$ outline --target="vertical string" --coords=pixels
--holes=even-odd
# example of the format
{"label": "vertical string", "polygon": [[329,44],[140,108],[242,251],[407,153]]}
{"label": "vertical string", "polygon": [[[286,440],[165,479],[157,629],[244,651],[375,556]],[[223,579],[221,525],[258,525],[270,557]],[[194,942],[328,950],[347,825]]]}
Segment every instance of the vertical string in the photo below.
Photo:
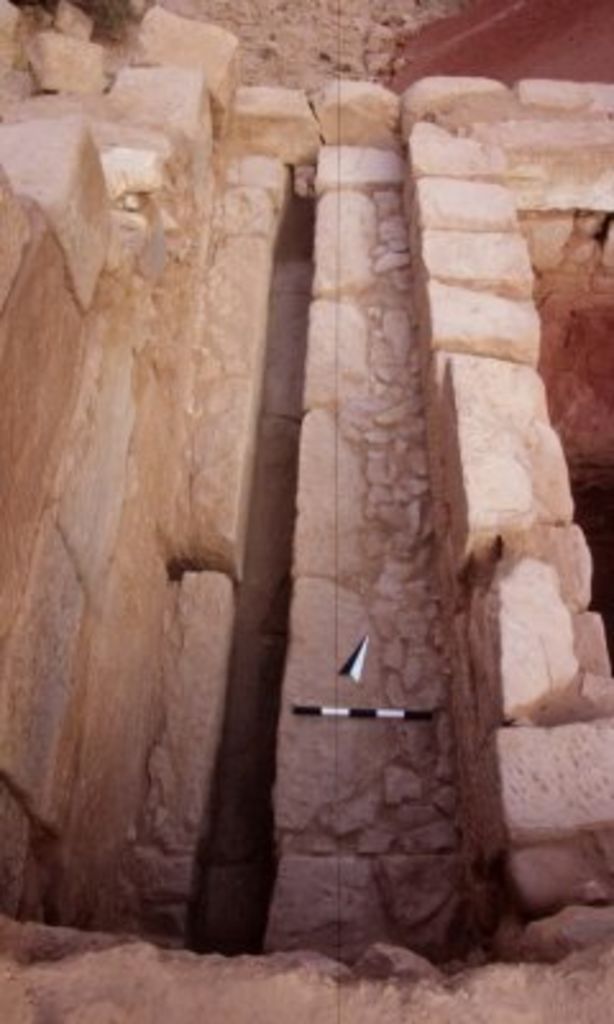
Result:
{"label": "vertical string", "polygon": [[[335,707],[339,707],[339,681],[338,668],[340,663],[338,590],[339,582],[339,434],[340,425],[339,378],[340,301],[342,228],[341,219],[341,79],[342,53],[341,0],[337,0],[336,27],[337,31],[336,50],[337,99],[336,106],[337,182],[336,226],[335,238],[336,250],[335,260],[336,294],[334,326],[334,488],[333,517],[334,541],[334,650],[335,688],[334,693]],[[341,1024],[341,976],[342,934],[342,865],[339,832],[336,828],[336,949],[339,966],[336,988],[337,1024]],[[339,816],[340,792],[340,720],[336,715],[334,723],[334,791],[335,817]]]}

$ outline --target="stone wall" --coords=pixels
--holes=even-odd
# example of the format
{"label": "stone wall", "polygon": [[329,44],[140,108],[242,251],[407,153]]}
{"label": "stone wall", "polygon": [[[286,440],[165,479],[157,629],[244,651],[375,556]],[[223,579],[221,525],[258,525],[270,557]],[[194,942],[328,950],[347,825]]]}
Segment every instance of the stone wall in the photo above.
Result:
{"label": "stone wall", "polygon": [[[406,166],[394,137],[393,97],[364,85],[352,118],[353,90],[340,98],[344,145],[321,149],[315,186],[318,197],[314,290],[308,340],[293,569],[294,578],[289,655],[285,675],[279,732],[275,805],[279,865],[267,936],[268,949],[313,948],[344,959],[354,960],[370,942],[394,938],[437,957],[445,957],[468,937],[459,924],[463,898],[458,856],[450,727],[445,707],[450,671],[445,655],[435,563],[419,352],[410,317],[408,233],[401,201]],[[432,723],[310,720],[292,716],[292,702],[331,705],[402,706],[436,711]],[[366,672],[360,685],[338,677],[339,667],[364,634],[370,638]]]}
{"label": "stone wall", "polygon": [[[572,463],[581,457],[610,459],[606,406],[608,359],[604,341],[614,282],[608,267],[609,212],[614,209],[612,87],[522,81],[513,91],[486,79],[427,79],[410,88],[403,99],[404,123],[409,140],[410,179],[406,199],[417,258],[413,280],[428,401],[429,448],[434,479],[441,569],[449,627],[455,637],[459,680],[452,697],[458,742],[465,857],[482,923],[493,926],[498,915],[496,890],[504,879],[518,910],[535,917],[575,902],[603,902],[613,898],[611,843],[614,808],[610,756],[614,687],[601,617],[590,610],[592,561],[583,532],[576,524],[564,446]],[[605,423],[597,438],[585,420],[588,406],[593,424]]]}

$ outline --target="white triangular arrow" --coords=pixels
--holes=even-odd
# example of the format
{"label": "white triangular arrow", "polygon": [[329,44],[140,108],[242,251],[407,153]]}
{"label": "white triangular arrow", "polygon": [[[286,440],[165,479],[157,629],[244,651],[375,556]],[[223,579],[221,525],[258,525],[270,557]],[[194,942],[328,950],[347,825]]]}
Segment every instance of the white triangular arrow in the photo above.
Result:
{"label": "white triangular arrow", "polygon": [[339,675],[348,676],[356,683],[360,682],[364,670],[369,643],[369,636],[366,635],[349,657],[340,670]]}

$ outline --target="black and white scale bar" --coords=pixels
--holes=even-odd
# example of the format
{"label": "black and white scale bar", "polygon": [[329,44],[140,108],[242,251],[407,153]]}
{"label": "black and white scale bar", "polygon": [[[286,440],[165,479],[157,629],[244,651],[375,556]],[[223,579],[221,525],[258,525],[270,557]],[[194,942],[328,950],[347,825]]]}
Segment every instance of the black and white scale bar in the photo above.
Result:
{"label": "black and white scale bar", "polygon": [[399,708],[378,708],[344,707],[294,704],[292,709],[293,714],[301,716],[312,716],[342,718],[373,719],[396,719],[416,721],[431,721],[433,717],[433,710],[415,710]]}

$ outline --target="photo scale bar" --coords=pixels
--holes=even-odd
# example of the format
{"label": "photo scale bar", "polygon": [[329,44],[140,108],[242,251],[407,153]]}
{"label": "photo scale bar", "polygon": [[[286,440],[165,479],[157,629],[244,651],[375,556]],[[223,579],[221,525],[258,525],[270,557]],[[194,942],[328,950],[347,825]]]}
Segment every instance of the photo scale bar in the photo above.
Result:
{"label": "photo scale bar", "polygon": [[414,721],[432,721],[434,714],[434,710],[419,710],[399,708],[336,707],[331,706],[293,704],[292,713],[299,716],[369,719],[394,719]]}

